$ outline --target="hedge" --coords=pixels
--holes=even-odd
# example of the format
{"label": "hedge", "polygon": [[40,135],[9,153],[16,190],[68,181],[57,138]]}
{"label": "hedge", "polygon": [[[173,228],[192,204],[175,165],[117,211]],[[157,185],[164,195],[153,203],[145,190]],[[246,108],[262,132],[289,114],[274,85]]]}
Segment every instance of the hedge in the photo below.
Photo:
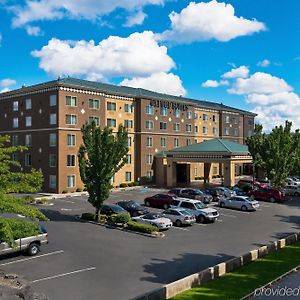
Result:
{"label": "hedge", "polygon": [[95,219],[95,215],[92,213],[82,213],[81,218],[81,219],[90,221],[94,221]]}
{"label": "hedge", "polygon": [[146,233],[151,233],[159,230],[158,229],[156,226],[142,224],[134,221],[131,221],[127,223],[127,229],[134,231]]}
{"label": "hedge", "polygon": [[117,224],[115,223],[120,223],[124,224],[129,222],[131,219],[129,215],[130,214],[124,213],[120,214],[114,214],[110,216],[110,219],[113,223]]}

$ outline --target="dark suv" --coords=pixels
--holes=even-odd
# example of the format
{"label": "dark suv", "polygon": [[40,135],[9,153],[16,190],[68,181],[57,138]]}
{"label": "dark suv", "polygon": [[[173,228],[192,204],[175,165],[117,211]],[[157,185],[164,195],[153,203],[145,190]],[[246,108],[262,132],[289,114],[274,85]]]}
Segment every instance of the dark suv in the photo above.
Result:
{"label": "dark suv", "polygon": [[257,188],[257,189],[249,191],[248,194],[248,196],[254,199],[256,199],[268,201],[273,203],[276,202],[281,202],[284,200],[284,196],[285,196],[284,192],[278,189],[274,188]]}

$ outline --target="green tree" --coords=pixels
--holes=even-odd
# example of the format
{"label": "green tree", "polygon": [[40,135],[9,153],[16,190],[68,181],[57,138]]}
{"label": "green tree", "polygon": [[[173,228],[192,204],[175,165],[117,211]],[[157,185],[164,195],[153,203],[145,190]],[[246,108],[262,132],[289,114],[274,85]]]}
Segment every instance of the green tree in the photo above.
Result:
{"label": "green tree", "polygon": [[126,128],[120,125],[116,134],[113,134],[112,129],[107,127],[102,129],[96,126],[95,122],[92,123],[83,125],[82,130],[83,144],[80,146],[78,154],[80,174],[82,180],[89,194],[89,198],[88,200],[95,208],[95,220],[98,220],[100,209],[104,201],[108,198],[111,187],[111,179],[115,173],[119,171],[126,164],[126,156],[128,152],[128,134]]}

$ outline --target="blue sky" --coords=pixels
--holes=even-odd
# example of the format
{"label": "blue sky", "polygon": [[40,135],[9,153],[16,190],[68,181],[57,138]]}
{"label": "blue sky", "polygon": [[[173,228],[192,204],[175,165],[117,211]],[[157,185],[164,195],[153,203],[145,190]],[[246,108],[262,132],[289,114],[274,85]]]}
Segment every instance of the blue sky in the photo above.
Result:
{"label": "blue sky", "polygon": [[192,98],[215,101],[253,111],[258,113],[258,121],[268,129],[283,123],[287,119],[293,121],[296,127],[300,127],[300,19],[298,15],[300,10],[300,0],[229,0],[223,1],[149,0],[26,0],[22,1],[8,0],[0,0],[0,32],[1,36],[0,59],[0,91],[17,88],[24,84],[28,85],[54,79],[60,76],[66,76],[145,88]]}

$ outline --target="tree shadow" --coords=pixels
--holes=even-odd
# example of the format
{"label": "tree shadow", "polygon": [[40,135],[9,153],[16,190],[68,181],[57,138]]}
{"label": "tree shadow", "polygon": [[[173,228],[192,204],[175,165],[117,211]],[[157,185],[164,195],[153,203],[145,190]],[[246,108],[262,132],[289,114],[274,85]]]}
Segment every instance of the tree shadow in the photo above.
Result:
{"label": "tree shadow", "polygon": [[79,215],[73,214],[64,214],[56,210],[46,209],[41,209],[42,213],[46,215],[49,219],[50,221],[59,222],[80,222]]}
{"label": "tree shadow", "polygon": [[209,255],[190,253],[183,253],[179,257],[169,260],[153,258],[151,263],[147,264],[143,266],[145,272],[149,274],[149,276],[140,278],[140,280],[163,284],[166,284],[180,279],[195,273],[197,273],[209,267],[213,266],[217,264],[233,258],[234,257],[225,254],[213,255]]}
{"label": "tree shadow", "polygon": [[281,222],[291,223],[295,226],[292,228],[298,229],[299,231],[300,227],[300,215],[293,215],[287,216],[279,215],[275,215],[275,217],[277,217],[281,218]]}

